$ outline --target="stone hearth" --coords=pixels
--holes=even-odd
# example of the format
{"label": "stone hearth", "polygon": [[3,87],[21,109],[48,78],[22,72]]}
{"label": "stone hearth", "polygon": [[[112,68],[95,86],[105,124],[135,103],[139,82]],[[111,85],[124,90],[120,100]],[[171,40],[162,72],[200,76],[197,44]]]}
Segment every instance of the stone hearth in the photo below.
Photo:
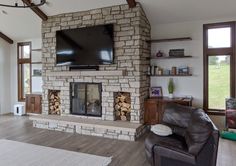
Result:
{"label": "stone hearth", "polygon": [[36,116],[31,116],[30,118],[33,122],[33,126],[39,128],[52,130],[65,132],[74,133],[85,135],[97,136],[107,138],[123,140],[134,141],[138,138],[146,131],[146,127],[140,124],[126,122],[116,121],[108,121],[87,119],[67,116],[45,115],[40,115]]}

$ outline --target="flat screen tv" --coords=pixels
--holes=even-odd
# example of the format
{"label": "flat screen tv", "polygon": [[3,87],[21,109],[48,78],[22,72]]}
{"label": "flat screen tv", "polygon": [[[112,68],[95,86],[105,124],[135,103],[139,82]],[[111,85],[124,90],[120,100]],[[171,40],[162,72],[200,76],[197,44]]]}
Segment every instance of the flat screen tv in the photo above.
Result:
{"label": "flat screen tv", "polygon": [[82,28],[66,30],[58,31],[56,33],[56,65],[58,66],[63,65],[75,67],[78,66],[95,66],[107,64],[113,64],[113,49],[114,45],[113,38],[113,27],[112,23],[107,25],[103,25],[99,26]]}

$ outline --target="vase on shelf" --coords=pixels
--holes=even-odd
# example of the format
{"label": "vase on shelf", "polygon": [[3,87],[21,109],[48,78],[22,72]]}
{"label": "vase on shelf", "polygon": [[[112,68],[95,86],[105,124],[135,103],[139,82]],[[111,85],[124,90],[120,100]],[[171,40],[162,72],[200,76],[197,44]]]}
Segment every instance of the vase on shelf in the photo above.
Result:
{"label": "vase on shelf", "polygon": [[170,78],[168,84],[168,86],[169,98],[173,98],[175,96],[173,95],[175,88],[173,78]]}
{"label": "vase on shelf", "polygon": [[173,97],[174,99],[174,97],[173,93],[169,93],[169,96],[168,97],[172,99]]}

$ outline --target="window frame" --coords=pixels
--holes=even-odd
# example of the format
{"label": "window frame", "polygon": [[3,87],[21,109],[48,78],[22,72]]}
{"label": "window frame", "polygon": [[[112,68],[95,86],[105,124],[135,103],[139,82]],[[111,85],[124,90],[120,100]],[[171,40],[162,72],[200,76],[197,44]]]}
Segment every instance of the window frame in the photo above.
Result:
{"label": "window frame", "polygon": [[[235,22],[224,22],[222,23],[204,24],[203,27],[203,63],[204,67],[203,71],[204,79],[203,86],[204,84],[203,93],[203,106],[204,110],[208,112],[209,113],[219,115],[224,115],[226,111],[219,109],[209,109],[208,102],[208,89],[209,91],[208,84],[209,79],[208,70],[208,60],[209,56],[225,55],[229,55],[230,57],[230,97],[235,97],[235,63],[236,65],[235,58],[235,49],[236,51],[235,40],[236,36],[235,35]],[[230,26],[231,30],[231,47],[223,48],[208,48],[208,29],[221,28],[225,28]]]}
{"label": "window frame", "polygon": [[[31,62],[32,54],[32,43],[30,42],[19,42],[21,43],[17,43],[17,73],[18,77],[17,75],[18,83],[18,101],[23,102],[25,101],[24,94],[23,96],[22,80],[22,71],[20,65],[27,64],[31,65],[30,66],[30,92],[32,92],[32,66]],[[27,46],[27,44],[30,48],[29,58],[20,58],[20,50],[19,48],[23,46]]]}

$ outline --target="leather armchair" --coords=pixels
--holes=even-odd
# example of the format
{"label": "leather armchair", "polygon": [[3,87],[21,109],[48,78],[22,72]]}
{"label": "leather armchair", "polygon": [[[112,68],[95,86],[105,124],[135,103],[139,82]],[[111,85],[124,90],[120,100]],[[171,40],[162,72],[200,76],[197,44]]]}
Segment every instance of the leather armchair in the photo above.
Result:
{"label": "leather armchair", "polygon": [[174,134],[170,136],[166,137],[162,137],[155,134],[151,132],[148,136],[145,141],[145,145],[146,155],[149,161],[152,166],[216,166],[217,153],[218,149],[219,136],[219,132],[218,130],[210,119],[204,112],[203,110],[190,107],[183,106],[175,104],[170,104],[166,107],[163,119],[163,123],[171,127]]}

